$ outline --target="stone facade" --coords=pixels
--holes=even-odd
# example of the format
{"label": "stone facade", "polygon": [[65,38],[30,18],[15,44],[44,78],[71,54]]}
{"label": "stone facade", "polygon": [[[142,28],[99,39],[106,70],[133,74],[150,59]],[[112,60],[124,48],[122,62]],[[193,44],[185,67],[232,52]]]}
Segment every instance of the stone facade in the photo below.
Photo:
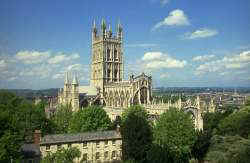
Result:
{"label": "stone facade", "polygon": [[122,148],[121,150],[122,143],[121,136],[119,131],[111,130],[113,131],[86,132],[86,133],[69,134],[47,135],[43,137],[42,138],[40,144],[40,150],[42,154],[43,158],[44,157],[49,153],[47,152],[52,152],[52,153],[63,148],[75,147],[79,149],[82,155],[73,162],[80,162],[81,160],[84,162],[108,162],[117,161],[121,160]]}
{"label": "stone facade", "polygon": [[132,105],[141,105],[145,107],[151,117],[157,118],[158,116],[171,107],[182,109],[187,112],[188,111],[192,112],[196,129],[203,129],[203,124],[202,113],[207,111],[214,112],[215,105],[211,102],[205,106],[202,105],[199,97],[193,103],[189,100],[183,103],[180,99],[174,103],[170,101],[166,103],[160,103],[156,104],[152,98],[152,77],[142,73],[137,76],[131,75],[128,80],[124,80],[124,73],[123,50],[122,46],[123,40],[123,29],[120,23],[118,23],[116,33],[114,36],[110,24],[107,29],[104,19],[103,21],[102,19],[100,32],[97,28],[95,22],[94,23],[92,29],[92,49],[91,72],[90,86],[79,86],[76,75],[74,77],[71,83],[66,73],[64,88],[59,91],[58,96],[58,103],[64,105],[68,105],[72,106],[74,112],[83,106],[82,104],[81,95],[92,97],[88,99],[88,104],[97,104],[96,100],[100,102],[99,104],[103,105],[105,110],[112,120],[121,115],[124,110],[125,109]]}
{"label": "stone facade", "polygon": [[[104,20],[102,20],[100,33],[99,33],[94,21],[92,32],[92,50],[91,73],[90,86],[87,87],[96,89],[96,97],[89,101],[90,104],[94,102],[93,100],[99,100],[102,105],[109,107],[119,107],[126,108],[131,105],[142,104],[150,104],[152,100],[152,77],[148,76],[143,73],[136,77],[133,75],[131,75],[129,80],[125,81],[124,78],[123,49],[122,47],[123,35],[123,31],[122,26],[118,22],[116,35],[113,34],[110,24],[108,29],[106,28],[106,24]],[[58,104],[68,105],[72,106],[73,110],[77,111],[81,106],[80,94],[83,93],[79,91],[81,86],[79,86],[76,75],[71,83],[68,78],[68,74],[66,74],[64,88],[59,91],[58,96]]]}

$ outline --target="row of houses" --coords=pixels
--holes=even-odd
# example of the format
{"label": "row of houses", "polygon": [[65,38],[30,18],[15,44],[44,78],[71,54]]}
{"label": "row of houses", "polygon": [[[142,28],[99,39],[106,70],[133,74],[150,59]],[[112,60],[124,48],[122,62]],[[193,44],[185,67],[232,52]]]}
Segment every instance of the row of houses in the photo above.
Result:
{"label": "row of houses", "polygon": [[121,160],[122,152],[122,142],[121,135],[119,130],[104,131],[90,132],[71,134],[64,134],[46,135],[43,137],[41,137],[41,133],[39,130],[35,130],[34,135],[34,143],[25,144],[21,147],[21,151],[23,154],[24,158],[22,162],[25,163],[39,163],[42,158],[47,156],[49,153],[53,153],[64,148],[66,149],[72,147],[78,148],[81,153],[80,157],[75,159],[74,162],[78,163],[79,162],[115,162]]}

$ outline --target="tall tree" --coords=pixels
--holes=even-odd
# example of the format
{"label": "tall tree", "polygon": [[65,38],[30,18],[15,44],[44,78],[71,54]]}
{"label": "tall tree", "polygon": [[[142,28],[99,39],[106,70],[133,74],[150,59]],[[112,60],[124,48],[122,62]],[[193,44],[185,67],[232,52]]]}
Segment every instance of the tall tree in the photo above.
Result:
{"label": "tall tree", "polygon": [[209,149],[210,144],[211,134],[209,132],[200,130],[201,131],[196,131],[197,137],[197,138],[194,145],[192,149],[192,156],[199,161],[199,163],[205,162],[204,161],[204,159]]}
{"label": "tall tree", "polygon": [[104,109],[98,106],[90,106],[86,108],[84,108],[73,114],[73,116],[70,122],[69,129],[70,132],[73,133],[81,132],[94,131],[101,130],[101,131],[110,129],[112,126],[111,120]]}
{"label": "tall tree", "polygon": [[165,150],[168,155],[169,161],[170,162],[188,162],[191,157],[191,150],[195,142],[196,138],[195,130],[194,125],[190,116],[190,115],[178,110],[179,109],[173,108],[171,108],[162,114],[156,122],[154,129],[154,143],[162,147],[162,150]]}
{"label": "tall tree", "polygon": [[60,106],[57,110],[56,114],[51,118],[56,127],[56,131],[55,132],[59,134],[68,133],[70,122],[73,116],[73,113],[70,107],[66,106]]}
{"label": "tall tree", "polygon": [[218,129],[218,134],[223,135],[239,135],[245,138],[249,138],[250,134],[250,106],[246,106],[237,112],[235,112],[231,114],[220,122]]}
{"label": "tall tree", "polygon": [[146,160],[147,153],[149,150],[151,146],[152,140],[152,128],[149,121],[148,120],[148,115],[144,108],[140,106],[133,106],[125,110],[125,111],[122,116],[122,120],[121,131],[123,143],[122,144],[123,159],[126,160],[133,160],[137,162],[145,162]]}

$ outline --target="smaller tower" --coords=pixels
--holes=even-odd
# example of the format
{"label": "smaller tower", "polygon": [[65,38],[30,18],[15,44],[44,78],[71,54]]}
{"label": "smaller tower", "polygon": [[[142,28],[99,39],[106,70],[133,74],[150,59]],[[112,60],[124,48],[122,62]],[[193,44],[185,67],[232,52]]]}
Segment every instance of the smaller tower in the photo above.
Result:
{"label": "smaller tower", "polygon": [[109,25],[108,32],[107,36],[108,34],[108,38],[111,38],[112,36],[112,31],[110,23]]}
{"label": "smaller tower", "polygon": [[97,29],[96,24],[94,19],[92,31],[92,42],[96,39],[97,35],[97,31],[98,33]]}
{"label": "smaller tower", "polygon": [[123,30],[120,22],[119,20],[117,27],[117,37],[121,42],[122,40],[123,34]]}
{"label": "smaller tower", "polygon": [[73,111],[77,111],[79,108],[79,85],[76,74],[75,73],[73,80],[71,84],[72,85],[71,89],[72,87],[71,92],[71,96],[72,100],[71,98],[72,103],[71,103]]}
{"label": "smaller tower", "polygon": [[104,19],[102,19],[101,27],[102,35],[103,38],[106,38],[106,24]]}
{"label": "smaller tower", "polygon": [[[64,86],[63,93],[64,91],[64,96],[65,100],[69,97],[70,89],[71,85],[70,87],[69,75],[68,77],[68,72],[66,72],[65,77]],[[67,101],[66,102],[67,104]]]}

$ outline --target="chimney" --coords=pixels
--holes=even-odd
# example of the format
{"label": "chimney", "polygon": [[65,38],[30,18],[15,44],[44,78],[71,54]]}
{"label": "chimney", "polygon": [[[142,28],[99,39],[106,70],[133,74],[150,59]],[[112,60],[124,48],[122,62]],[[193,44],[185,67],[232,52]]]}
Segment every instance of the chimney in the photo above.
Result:
{"label": "chimney", "polygon": [[118,123],[116,127],[116,132],[119,133],[120,133],[120,125]]}
{"label": "chimney", "polygon": [[41,131],[39,130],[35,130],[34,133],[34,144],[40,145],[38,144],[40,144],[41,136]]}

